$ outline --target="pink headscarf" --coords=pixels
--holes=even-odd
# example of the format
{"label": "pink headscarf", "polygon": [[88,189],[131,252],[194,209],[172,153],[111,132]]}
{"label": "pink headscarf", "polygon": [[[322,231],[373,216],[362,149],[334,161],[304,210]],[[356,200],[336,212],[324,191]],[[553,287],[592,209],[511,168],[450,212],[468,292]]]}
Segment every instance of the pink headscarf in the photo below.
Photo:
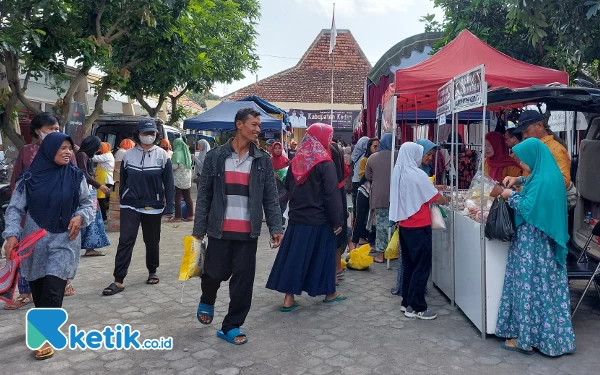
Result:
{"label": "pink headscarf", "polygon": [[312,169],[321,162],[331,161],[331,154],[329,150],[329,144],[333,137],[333,128],[326,124],[318,123],[310,126],[292,162],[292,171],[296,184],[300,185],[304,183],[308,177]]}

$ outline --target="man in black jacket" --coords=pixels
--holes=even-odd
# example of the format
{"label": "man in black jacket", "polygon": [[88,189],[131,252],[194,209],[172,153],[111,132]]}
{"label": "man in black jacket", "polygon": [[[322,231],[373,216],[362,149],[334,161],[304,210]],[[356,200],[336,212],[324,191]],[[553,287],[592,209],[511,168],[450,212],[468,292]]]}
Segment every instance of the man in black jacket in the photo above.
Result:
{"label": "man in black jacket", "polygon": [[283,236],[280,210],[274,172],[269,155],[256,147],[255,142],[260,132],[260,113],[250,108],[238,110],[235,119],[236,133],[234,138],[222,146],[210,151],[206,156],[199,185],[194,225],[193,236],[201,240],[208,235],[208,245],[201,282],[202,293],[197,313],[198,320],[203,324],[210,324],[213,320],[216,295],[221,283],[231,278],[229,285],[230,291],[230,300],[229,310],[217,335],[233,344],[239,345],[248,342],[245,333],[240,330],[250,309],[251,304],[256,262],[257,240],[260,234],[264,210],[271,237],[271,245],[274,249],[279,246]]}

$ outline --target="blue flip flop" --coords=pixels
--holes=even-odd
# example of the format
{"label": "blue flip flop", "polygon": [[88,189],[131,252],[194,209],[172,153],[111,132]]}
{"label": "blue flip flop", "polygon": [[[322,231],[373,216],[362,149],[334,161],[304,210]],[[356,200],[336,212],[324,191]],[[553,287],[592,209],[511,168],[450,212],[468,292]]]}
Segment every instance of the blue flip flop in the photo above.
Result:
{"label": "blue flip flop", "polygon": [[335,298],[327,300],[328,299],[324,299],[323,302],[326,303],[330,303],[342,301],[347,299],[347,296],[342,296],[342,294],[337,294]]}
{"label": "blue flip flop", "polygon": [[533,355],[535,354],[535,350],[526,350],[516,347],[512,347],[506,346],[505,342],[502,342],[501,347],[506,350],[508,351],[512,351],[527,355]]}
{"label": "blue flip flop", "polygon": [[292,311],[299,306],[298,304],[294,302],[291,306],[287,307],[282,306],[281,308],[280,306],[280,311],[283,312],[290,312]]}
{"label": "blue flip flop", "polygon": [[[201,324],[207,325],[212,323],[214,315],[214,305],[209,305],[202,303],[200,303],[197,310],[197,318]],[[207,322],[203,321],[200,317],[200,315],[207,316],[211,319]]]}
{"label": "blue flip flop", "polygon": [[[248,342],[248,340],[245,333],[238,328],[233,328],[226,334],[221,330],[217,330],[217,335],[218,337],[223,339],[232,344],[236,345],[240,345],[244,344]],[[244,336],[245,337],[244,341],[240,342],[236,342],[235,339],[236,338],[240,336]]]}

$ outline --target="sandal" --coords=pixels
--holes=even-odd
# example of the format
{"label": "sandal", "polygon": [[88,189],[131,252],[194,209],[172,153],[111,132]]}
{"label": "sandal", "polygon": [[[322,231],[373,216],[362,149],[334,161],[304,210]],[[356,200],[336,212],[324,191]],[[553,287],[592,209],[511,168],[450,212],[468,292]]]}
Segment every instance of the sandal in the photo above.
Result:
{"label": "sandal", "polygon": [[286,307],[284,306],[280,307],[280,311],[283,312],[290,312],[292,311],[299,306],[295,301],[291,306]]}
{"label": "sandal", "polygon": [[123,291],[125,288],[124,286],[122,287],[117,286],[115,283],[113,283],[103,290],[102,294],[106,296],[114,295]]}
{"label": "sandal", "polygon": [[511,340],[507,340],[510,342],[511,346],[506,345],[506,342],[502,342],[501,347],[506,350],[511,351],[512,351],[527,355],[531,355],[535,354],[535,350],[532,348],[528,350],[522,349],[517,346],[517,340],[515,339],[509,339]]}
{"label": "sandal", "polygon": [[[197,318],[201,324],[207,325],[212,323],[214,315],[214,305],[208,305],[200,302],[197,311]],[[202,320],[202,317],[207,317],[210,319],[207,321]]]}
{"label": "sandal", "polygon": [[82,256],[87,257],[92,257],[101,256],[105,256],[106,254],[100,251],[92,249],[88,250],[86,250],[86,253]]}
{"label": "sandal", "polygon": [[[248,340],[245,333],[238,328],[233,328],[226,334],[221,330],[217,331],[217,336],[227,341],[232,344],[236,345],[240,345],[244,344],[248,342]],[[234,339],[238,337],[244,337],[244,340],[240,342],[236,342]]]}
{"label": "sandal", "polygon": [[48,359],[54,356],[54,351],[52,347],[48,344],[45,344],[43,347],[35,351],[35,359],[38,360],[43,360]]}
{"label": "sandal", "polygon": [[159,283],[159,278],[156,273],[153,273],[149,275],[146,283],[150,285],[155,285]]}
{"label": "sandal", "polygon": [[194,216],[189,217],[184,219],[181,219],[185,222],[193,222],[194,220]]}
{"label": "sandal", "polygon": [[21,308],[27,305],[33,303],[32,298],[28,297],[24,298],[19,296],[10,304],[6,304],[4,307],[5,310],[16,310]]}
{"label": "sandal", "polygon": [[342,293],[338,293],[334,298],[330,299],[324,299],[323,302],[326,303],[330,303],[342,301],[347,299],[347,297],[346,295]]}
{"label": "sandal", "polygon": [[66,286],[64,296],[71,296],[75,295],[75,291],[72,282],[69,282]]}
{"label": "sandal", "polygon": [[182,221],[182,219],[178,218],[176,218],[172,217],[167,220],[167,221],[171,223],[177,223]]}

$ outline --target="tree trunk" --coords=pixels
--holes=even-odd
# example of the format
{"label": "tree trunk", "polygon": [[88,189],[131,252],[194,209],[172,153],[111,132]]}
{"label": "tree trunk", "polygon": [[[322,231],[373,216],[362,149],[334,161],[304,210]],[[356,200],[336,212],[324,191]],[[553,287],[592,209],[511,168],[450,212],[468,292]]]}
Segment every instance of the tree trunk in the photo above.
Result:
{"label": "tree trunk", "polygon": [[171,115],[169,120],[167,124],[169,125],[173,125],[177,119],[175,118],[178,104],[178,99],[179,97],[170,96],[171,102]]}
{"label": "tree trunk", "polygon": [[103,106],[104,98],[110,88],[110,82],[104,81],[97,93],[96,101],[95,102],[94,111],[86,118],[85,123],[85,134],[87,135],[91,134],[92,126],[93,124],[103,112]]}
{"label": "tree trunk", "polygon": [[5,111],[0,118],[0,127],[2,131],[19,150],[25,145],[25,141],[22,135],[18,134],[15,129],[13,120],[12,115],[18,102],[18,98],[16,94],[12,93],[5,107]]}

